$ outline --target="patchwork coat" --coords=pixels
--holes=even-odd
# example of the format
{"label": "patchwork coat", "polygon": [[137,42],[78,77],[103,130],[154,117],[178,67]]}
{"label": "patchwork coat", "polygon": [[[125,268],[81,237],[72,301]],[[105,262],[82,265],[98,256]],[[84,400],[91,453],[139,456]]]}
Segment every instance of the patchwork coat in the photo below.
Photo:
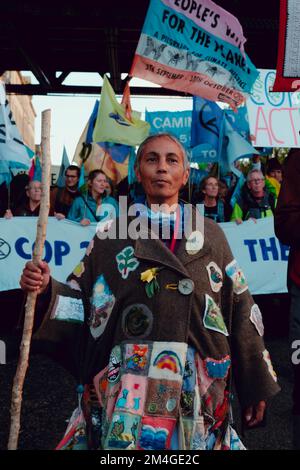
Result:
{"label": "patchwork coat", "polygon": [[[139,239],[100,239],[98,233],[92,240],[83,259],[70,276],[66,285],[52,279],[50,305],[36,336],[39,338],[71,345],[73,352],[78,351],[79,392],[83,394],[82,405],[74,412],[65,436],[58,448],[147,449],[169,449],[176,433],[178,449],[221,449],[240,448],[241,444],[230,425],[230,388],[232,375],[242,406],[252,405],[269,398],[278,392],[276,377],[262,339],[263,327],[260,311],[250,295],[245,277],[233,257],[223,232],[214,222],[204,219],[201,231],[192,226],[178,243],[174,255],[161,240],[149,238],[148,228],[142,227]],[[117,230],[117,220],[108,234]],[[160,289],[153,287],[153,275]]]}

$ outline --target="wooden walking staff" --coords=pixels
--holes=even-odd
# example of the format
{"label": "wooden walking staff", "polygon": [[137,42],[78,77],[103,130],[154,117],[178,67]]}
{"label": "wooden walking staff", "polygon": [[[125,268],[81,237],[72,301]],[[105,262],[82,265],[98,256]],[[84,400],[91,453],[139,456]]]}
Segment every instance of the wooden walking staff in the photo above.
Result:
{"label": "wooden walking staff", "polygon": [[[20,354],[16,372],[13,384],[11,404],[11,420],[8,450],[17,450],[20,427],[20,420],[22,399],[23,387],[27,370],[32,333],[37,292],[28,292],[25,308],[25,316],[22,339],[20,347]],[[37,231],[33,254],[33,263],[36,264],[42,259],[44,244],[46,236],[46,231],[49,209],[50,181],[51,168],[50,151],[50,132],[51,110],[46,110],[42,112],[42,139],[41,143],[42,149],[42,192],[39,215],[37,225]]]}

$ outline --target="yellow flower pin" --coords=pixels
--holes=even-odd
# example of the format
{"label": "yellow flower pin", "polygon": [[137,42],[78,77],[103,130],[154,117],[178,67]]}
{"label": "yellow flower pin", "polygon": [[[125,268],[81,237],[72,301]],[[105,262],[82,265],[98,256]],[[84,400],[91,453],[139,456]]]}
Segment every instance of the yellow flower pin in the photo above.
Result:
{"label": "yellow flower pin", "polygon": [[151,268],[141,273],[141,280],[144,282],[150,283],[153,279],[157,279],[156,278],[159,268]]}
{"label": "yellow flower pin", "polygon": [[147,270],[141,273],[140,277],[141,281],[146,283],[145,288],[146,293],[149,298],[153,297],[159,290],[159,285],[157,280],[156,279],[158,272],[164,268],[161,267],[155,267]]}

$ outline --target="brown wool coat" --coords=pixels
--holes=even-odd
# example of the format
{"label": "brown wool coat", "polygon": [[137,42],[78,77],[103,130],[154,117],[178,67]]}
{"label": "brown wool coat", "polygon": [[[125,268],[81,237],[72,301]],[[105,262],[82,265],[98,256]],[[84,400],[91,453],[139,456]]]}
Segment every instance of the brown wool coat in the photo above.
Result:
{"label": "brown wool coat", "polygon": [[[130,305],[140,303],[147,305],[153,314],[153,327],[144,340],[149,341],[167,341],[186,342],[195,348],[203,359],[208,357],[219,360],[230,354],[232,363],[233,375],[241,404],[247,406],[270,398],[280,390],[269,371],[267,365],[262,356],[265,346],[262,338],[249,318],[253,300],[248,290],[238,295],[234,293],[232,280],[226,275],[225,267],[234,259],[224,234],[217,224],[205,218],[204,223],[204,246],[195,254],[188,254],[186,250],[186,237],[179,241],[175,255],[159,240],[140,238],[136,240],[122,239],[113,240],[109,239],[101,240],[95,235],[92,252],[83,257],[84,271],[80,277],[73,273],[68,279],[76,281],[80,286],[81,292],[52,279],[51,297],[50,306],[36,335],[37,338],[63,344],[67,355],[67,345],[71,345],[72,352],[77,353],[78,348],[77,364],[79,369],[79,379],[81,383],[91,383],[94,376],[107,366],[112,347],[129,339],[122,327],[122,312]],[[116,299],[115,304],[103,334],[96,340],[90,333],[88,322],[90,315],[90,300],[94,283],[102,273]],[[85,314],[85,321],[83,326],[64,321],[51,320],[50,316],[58,295],[83,299]],[[229,337],[205,327],[203,321],[205,306],[205,293],[213,298],[220,308],[229,333]],[[117,268],[116,255],[127,246],[132,246],[139,265],[135,271],[129,272],[128,279],[123,279]],[[141,272],[154,267],[163,267],[157,277],[161,290],[151,298],[146,297],[145,285],[140,279]],[[221,269],[223,276],[223,285],[219,292],[213,292],[206,267],[212,260]],[[191,295],[183,295],[177,290],[169,290],[164,287],[168,284],[176,284],[183,278],[193,279],[195,287]],[[148,233],[147,228],[142,228],[142,233]],[[136,338],[136,342],[141,342],[141,338]]]}

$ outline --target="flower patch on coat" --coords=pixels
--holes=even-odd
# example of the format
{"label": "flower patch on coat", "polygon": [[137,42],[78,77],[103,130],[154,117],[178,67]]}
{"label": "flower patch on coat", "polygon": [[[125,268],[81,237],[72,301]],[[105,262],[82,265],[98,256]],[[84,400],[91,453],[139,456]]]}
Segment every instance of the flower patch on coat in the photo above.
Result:
{"label": "flower patch on coat", "polygon": [[134,248],[131,246],[127,246],[120,252],[116,255],[117,266],[120,273],[123,279],[127,279],[130,272],[135,271],[139,265],[139,262],[134,255]]}
{"label": "flower patch on coat", "polygon": [[124,362],[124,369],[129,372],[142,374],[146,374],[149,368],[150,354],[150,344],[125,344],[124,349],[125,347]]}

